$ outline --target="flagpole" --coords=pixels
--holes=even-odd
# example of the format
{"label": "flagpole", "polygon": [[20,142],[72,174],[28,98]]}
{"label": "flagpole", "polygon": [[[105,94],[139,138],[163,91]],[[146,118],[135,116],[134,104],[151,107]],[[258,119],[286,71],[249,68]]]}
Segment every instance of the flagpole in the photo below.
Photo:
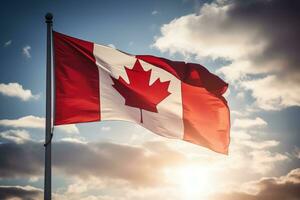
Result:
{"label": "flagpole", "polygon": [[52,21],[53,17],[51,13],[47,13],[45,16],[45,21],[47,25],[47,49],[46,76],[46,109],[45,140],[45,145],[44,143],[45,151],[45,161],[44,182],[44,200],[51,200],[51,151],[52,129],[52,96],[52,86],[51,82],[52,64]]}

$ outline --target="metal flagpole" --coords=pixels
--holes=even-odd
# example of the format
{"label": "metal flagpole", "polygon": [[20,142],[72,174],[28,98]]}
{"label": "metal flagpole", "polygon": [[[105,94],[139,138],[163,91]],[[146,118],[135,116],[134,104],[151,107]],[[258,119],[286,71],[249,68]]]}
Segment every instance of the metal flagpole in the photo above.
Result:
{"label": "metal flagpole", "polygon": [[46,76],[46,112],[45,145],[44,143],[45,151],[45,161],[44,182],[44,200],[51,200],[51,142],[53,134],[52,133],[52,94],[51,76],[52,70],[52,21],[53,17],[51,13],[47,13],[45,16],[45,21],[47,24],[47,49]]}

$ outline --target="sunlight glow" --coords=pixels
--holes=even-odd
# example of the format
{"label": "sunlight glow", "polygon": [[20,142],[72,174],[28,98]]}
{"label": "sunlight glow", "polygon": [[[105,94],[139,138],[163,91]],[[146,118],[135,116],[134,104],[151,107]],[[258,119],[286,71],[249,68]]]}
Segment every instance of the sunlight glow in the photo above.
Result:
{"label": "sunlight glow", "polygon": [[205,168],[201,166],[184,166],[179,168],[166,170],[166,174],[172,182],[178,185],[182,195],[182,199],[187,200],[205,200],[207,196],[213,192],[213,177],[211,171],[207,168]]}

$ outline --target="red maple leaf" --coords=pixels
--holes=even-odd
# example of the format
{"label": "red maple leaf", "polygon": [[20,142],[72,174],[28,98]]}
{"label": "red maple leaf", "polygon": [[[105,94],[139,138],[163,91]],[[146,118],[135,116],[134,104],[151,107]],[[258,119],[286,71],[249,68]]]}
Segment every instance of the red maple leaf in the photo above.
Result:
{"label": "red maple leaf", "polygon": [[125,98],[125,105],[141,109],[140,110],[141,116],[141,123],[143,123],[142,110],[146,110],[152,112],[158,112],[156,106],[170,94],[168,90],[169,85],[170,81],[161,82],[159,78],[155,80],[151,86],[149,83],[152,69],[145,71],[142,67],[138,59],[137,59],[132,69],[130,69],[125,66],[126,73],[128,77],[130,83],[129,84],[121,77],[117,78],[111,77],[114,83],[113,87]]}

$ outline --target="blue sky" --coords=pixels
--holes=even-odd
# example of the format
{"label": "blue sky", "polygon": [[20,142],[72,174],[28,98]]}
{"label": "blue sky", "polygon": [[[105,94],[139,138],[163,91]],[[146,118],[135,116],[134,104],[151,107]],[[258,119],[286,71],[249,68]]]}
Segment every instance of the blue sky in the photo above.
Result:
{"label": "blue sky", "polygon": [[[113,45],[119,49],[132,54],[148,54],[160,56],[170,59],[201,63],[229,83],[229,92],[225,94],[231,109],[232,137],[229,156],[220,155],[195,145],[163,138],[133,124],[122,122],[106,122],[75,125],[55,129],[53,189],[57,199],[197,199],[241,199],[245,198],[262,199],[266,198],[265,193],[272,190],[270,183],[261,183],[261,178],[272,177],[282,187],[282,191],[289,190],[290,176],[298,177],[295,182],[296,188],[300,188],[300,153],[299,118],[300,114],[299,81],[300,74],[299,47],[292,45],[300,42],[297,36],[300,32],[298,19],[300,6],[296,1],[260,1],[256,0],[245,2],[237,0],[213,1],[181,0],[151,1],[104,1],[3,1],[0,10],[0,103],[0,187],[0,198],[4,190],[16,195],[17,186],[23,191],[21,198],[39,199],[43,185],[42,168],[42,141],[44,137],[43,120],[45,109],[45,79],[46,27],[44,16],[47,12],[52,12],[54,16],[53,30],[75,37],[105,45]],[[205,185],[199,180],[207,180],[207,191],[215,190],[206,193],[199,189]],[[250,186],[259,192],[255,194],[246,186]],[[136,163],[139,167],[135,168],[127,163]],[[90,160],[93,166],[84,163]],[[285,199],[292,199],[293,193]],[[194,178],[189,177],[192,170]],[[63,158],[71,158],[64,162]]]}

